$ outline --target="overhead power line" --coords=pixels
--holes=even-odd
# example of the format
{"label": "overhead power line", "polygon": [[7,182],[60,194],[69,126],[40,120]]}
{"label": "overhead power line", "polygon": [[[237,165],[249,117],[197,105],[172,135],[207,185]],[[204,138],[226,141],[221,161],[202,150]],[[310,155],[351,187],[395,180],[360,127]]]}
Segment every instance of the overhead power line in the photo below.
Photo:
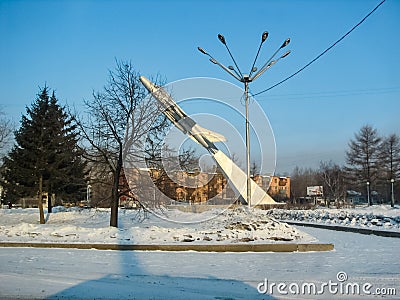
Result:
{"label": "overhead power line", "polygon": [[272,89],[287,81],[301,72],[312,64],[325,54],[339,43],[353,31],[360,25],[371,15],[387,0],[383,0],[371,11],[359,22],[340,38],[311,61],[297,71],[279,82],[264,90],[251,95],[254,96],[259,95]]}
{"label": "overhead power line", "polygon": [[365,89],[345,90],[327,91],[300,93],[282,94],[268,95],[268,97],[263,99],[259,97],[257,99],[258,102],[266,100],[280,99],[290,100],[293,99],[311,99],[315,98],[322,99],[320,98],[338,97],[342,97],[358,95],[374,95],[381,94],[398,93],[400,90],[400,86],[395,87],[375,88]]}

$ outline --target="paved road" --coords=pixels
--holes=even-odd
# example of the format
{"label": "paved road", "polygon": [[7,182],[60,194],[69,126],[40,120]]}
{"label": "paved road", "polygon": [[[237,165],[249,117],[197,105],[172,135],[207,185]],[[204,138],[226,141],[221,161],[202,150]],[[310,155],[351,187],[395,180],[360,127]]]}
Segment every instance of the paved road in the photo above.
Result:
{"label": "paved road", "polygon": [[[377,288],[397,289],[397,296],[386,296],[387,299],[398,299],[400,292],[400,239],[394,238],[371,236],[313,228],[299,228],[325,242],[335,243],[335,250],[330,252],[292,253],[226,253],[111,251],[64,249],[0,248],[0,299],[9,299],[160,299],[311,299],[310,295],[283,295],[275,289],[272,295],[258,294],[257,286],[266,279],[271,283],[291,285],[294,292],[296,286],[312,283],[320,290],[324,283],[332,282],[339,284],[337,277],[338,272],[345,272],[349,278],[343,283],[371,284],[370,292],[375,292]],[[325,288],[324,293],[316,298],[329,299],[374,299],[374,296],[344,295],[339,292],[333,295]]]}

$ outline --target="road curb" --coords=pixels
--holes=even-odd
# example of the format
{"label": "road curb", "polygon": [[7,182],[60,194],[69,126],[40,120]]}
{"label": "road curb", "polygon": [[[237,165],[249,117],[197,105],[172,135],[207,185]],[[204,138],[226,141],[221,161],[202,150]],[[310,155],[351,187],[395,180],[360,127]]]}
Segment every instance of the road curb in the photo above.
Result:
{"label": "road curb", "polygon": [[97,244],[71,244],[49,243],[33,243],[11,242],[0,242],[0,247],[20,247],[43,248],[63,248],[86,249],[109,250],[149,251],[187,251],[210,252],[298,252],[321,251],[330,251],[334,249],[334,245],[332,244],[313,243],[307,244],[248,244],[223,244],[219,245],[215,244],[209,245],[200,245],[196,244],[188,245],[138,245]]}
{"label": "road curb", "polygon": [[367,235],[373,235],[385,237],[400,238],[400,232],[388,231],[378,230],[363,228],[348,227],[335,225],[330,225],[320,224],[301,222],[297,221],[285,220],[280,220],[278,221],[284,222],[290,225],[303,226],[308,227],[312,227],[331,230],[357,233]]}

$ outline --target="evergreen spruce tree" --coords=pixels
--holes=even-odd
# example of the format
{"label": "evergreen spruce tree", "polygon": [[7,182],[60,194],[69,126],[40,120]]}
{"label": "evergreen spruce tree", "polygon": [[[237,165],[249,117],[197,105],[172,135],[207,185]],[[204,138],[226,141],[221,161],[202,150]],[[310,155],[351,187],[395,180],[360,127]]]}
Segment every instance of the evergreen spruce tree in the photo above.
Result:
{"label": "evergreen spruce tree", "polygon": [[7,198],[14,201],[21,197],[36,197],[38,190],[38,185],[41,177],[43,184],[43,191],[48,193],[49,203],[49,212],[51,212],[51,198],[53,194],[67,201],[78,201],[84,197],[85,185],[85,163],[82,158],[82,153],[79,149],[76,127],[58,102],[54,93],[50,98],[48,86],[40,90],[36,100],[27,111],[26,116],[22,116],[20,129],[15,132],[15,145],[9,154],[4,160],[4,164],[2,172]]}

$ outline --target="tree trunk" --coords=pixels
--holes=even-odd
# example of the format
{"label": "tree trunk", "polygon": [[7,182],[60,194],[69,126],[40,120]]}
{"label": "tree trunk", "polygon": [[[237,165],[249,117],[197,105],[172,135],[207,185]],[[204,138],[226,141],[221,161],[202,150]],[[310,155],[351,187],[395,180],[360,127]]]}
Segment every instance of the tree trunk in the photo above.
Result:
{"label": "tree trunk", "polygon": [[48,213],[52,213],[52,191],[51,187],[48,191],[48,197],[47,195],[48,201]]}
{"label": "tree trunk", "polygon": [[112,194],[110,206],[111,207],[110,226],[114,227],[118,227],[118,216],[119,194],[119,188],[120,176],[122,168],[123,161],[122,158],[122,145],[120,145],[118,159],[114,175],[113,181]]}
{"label": "tree trunk", "polygon": [[39,179],[39,183],[38,200],[38,205],[40,217],[40,224],[45,224],[45,221],[43,208],[42,195],[42,191],[43,179],[42,174]]}
{"label": "tree trunk", "polygon": [[370,184],[368,184],[367,187],[367,194],[368,206],[371,206],[372,204],[372,202],[370,190]]}

